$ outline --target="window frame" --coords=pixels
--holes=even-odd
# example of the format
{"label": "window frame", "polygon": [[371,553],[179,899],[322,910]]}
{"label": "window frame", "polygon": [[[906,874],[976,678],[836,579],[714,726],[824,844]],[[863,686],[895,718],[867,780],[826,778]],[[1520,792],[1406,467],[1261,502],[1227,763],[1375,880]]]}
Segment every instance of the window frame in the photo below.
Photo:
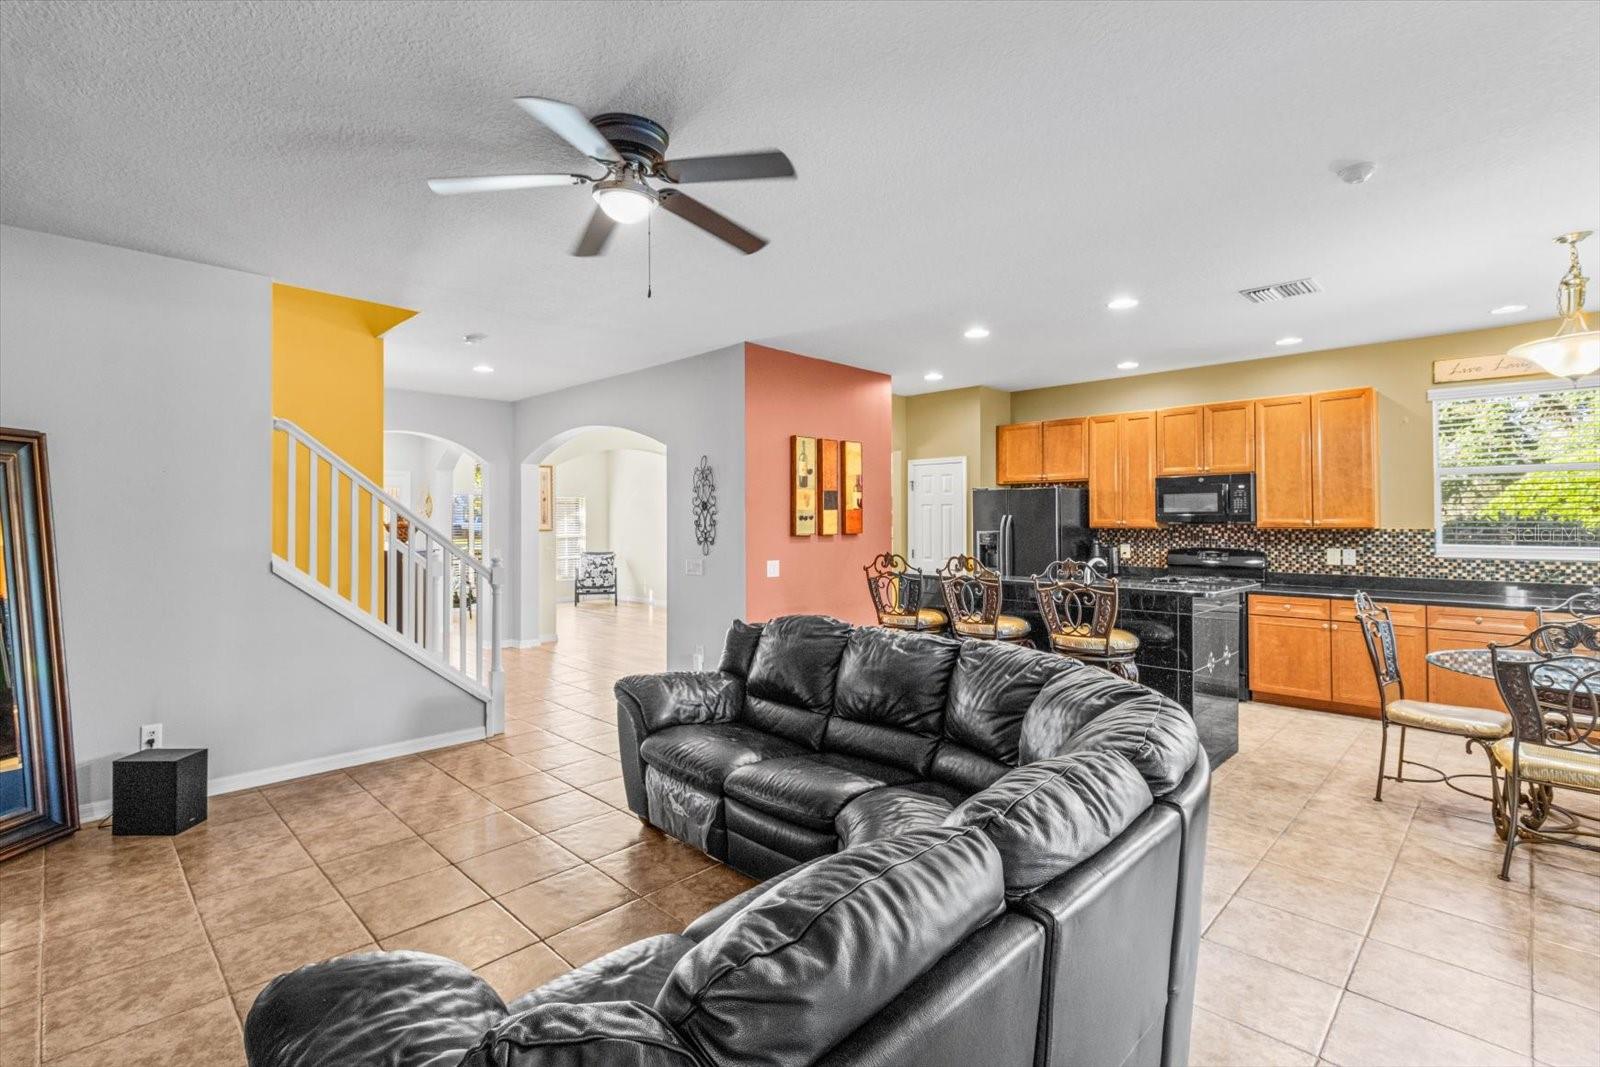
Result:
{"label": "window frame", "polygon": [[[553,499],[552,518],[552,534],[555,539],[555,564],[556,580],[564,582],[575,581],[581,564],[582,553],[586,550],[587,534],[586,497],[581,496],[558,496]],[[564,502],[575,502],[580,529],[576,535],[561,535],[560,530],[562,506]],[[576,553],[572,560],[572,572],[566,575],[562,574],[563,542],[576,541]]]}
{"label": "window frame", "polygon": [[[1589,377],[1577,381],[1544,379],[1489,385],[1436,388],[1428,390],[1431,420],[1432,475],[1434,506],[1434,554],[1440,558],[1551,561],[1600,561],[1600,548],[1469,545],[1444,543],[1442,484],[1447,471],[1454,474],[1485,472],[1487,468],[1441,468],[1439,442],[1440,406],[1442,402],[1476,399],[1490,399],[1522,395],[1600,389],[1600,377]],[[1495,470],[1511,473],[1532,472],[1548,469],[1546,464],[1509,465]],[[1576,465],[1579,470],[1592,469],[1600,471],[1600,462]]]}

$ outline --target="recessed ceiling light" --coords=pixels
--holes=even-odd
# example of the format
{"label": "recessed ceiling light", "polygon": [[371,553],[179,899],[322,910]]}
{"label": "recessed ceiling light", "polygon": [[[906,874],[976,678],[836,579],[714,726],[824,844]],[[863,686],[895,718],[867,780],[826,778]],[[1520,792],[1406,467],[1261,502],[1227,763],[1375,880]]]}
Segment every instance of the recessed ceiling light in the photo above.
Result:
{"label": "recessed ceiling light", "polygon": [[930,382],[935,382],[943,380],[943,373],[936,371],[929,371],[924,376],[924,380]]}
{"label": "recessed ceiling light", "polygon": [[1126,360],[1116,364],[1117,369],[1122,370],[1127,370],[1136,369],[1139,365],[1138,361]]}
{"label": "recessed ceiling light", "polygon": [[471,369],[475,372],[481,374],[489,374],[494,372],[494,367],[486,364],[477,364]]}
{"label": "recessed ceiling light", "polygon": [[1288,346],[1297,345],[1303,343],[1303,338],[1296,336],[1286,336],[1276,340],[1275,344],[1279,346]]}
{"label": "recessed ceiling light", "polygon": [[1514,313],[1526,310],[1528,305],[1522,304],[1508,304],[1492,308],[1489,314],[1496,315],[1502,315]]}
{"label": "recessed ceiling light", "polygon": [[1130,296],[1122,296],[1114,298],[1107,303],[1107,308],[1113,310],[1126,310],[1138,306],[1139,302],[1137,299]]}
{"label": "recessed ceiling light", "polygon": [[483,333],[474,332],[463,335],[462,342],[468,345],[476,345],[481,343],[487,339],[488,335]]}
{"label": "recessed ceiling light", "polygon": [[965,338],[974,340],[987,338],[990,334],[990,330],[982,325],[975,325],[968,328],[964,333]]}

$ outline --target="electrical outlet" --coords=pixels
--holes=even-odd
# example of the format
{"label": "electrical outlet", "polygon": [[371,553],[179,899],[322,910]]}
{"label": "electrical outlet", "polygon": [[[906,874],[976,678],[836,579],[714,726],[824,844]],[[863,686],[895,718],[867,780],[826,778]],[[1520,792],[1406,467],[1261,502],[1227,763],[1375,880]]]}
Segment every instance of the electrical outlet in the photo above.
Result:
{"label": "electrical outlet", "polygon": [[769,578],[778,578],[780,575],[780,560],[768,560],[766,563],[766,576]]}
{"label": "electrical outlet", "polygon": [[1330,547],[1325,550],[1325,562],[1330,565],[1339,565],[1341,561],[1341,554],[1339,549]]}
{"label": "electrical outlet", "polygon": [[1349,566],[1354,566],[1357,562],[1357,557],[1356,550],[1352,548],[1346,548],[1342,550],[1342,564]]}
{"label": "electrical outlet", "polygon": [[139,749],[159,748],[163,747],[162,742],[163,724],[142,724],[139,729]]}
{"label": "electrical outlet", "polygon": [[696,672],[704,670],[704,645],[696,646],[694,653],[694,668]]}
{"label": "electrical outlet", "polygon": [[684,574],[689,575],[698,576],[704,574],[704,563],[702,559],[693,558],[684,560]]}
{"label": "electrical outlet", "polygon": [[1119,560],[1125,563],[1131,560],[1134,552],[1133,544],[1124,542],[1119,547]]}

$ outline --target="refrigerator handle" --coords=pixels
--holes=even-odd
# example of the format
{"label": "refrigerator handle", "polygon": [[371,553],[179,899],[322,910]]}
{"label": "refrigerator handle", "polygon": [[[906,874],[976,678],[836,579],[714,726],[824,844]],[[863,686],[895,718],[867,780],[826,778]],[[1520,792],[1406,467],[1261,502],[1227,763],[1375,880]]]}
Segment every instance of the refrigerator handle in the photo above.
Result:
{"label": "refrigerator handle", "polygon": [[1002,517],[1000,537],[1000,573],[1002,577],[1010,577],[1011,569],[1013,548],[1012,541],[1012,526],[1013,518],[1009,513]]}

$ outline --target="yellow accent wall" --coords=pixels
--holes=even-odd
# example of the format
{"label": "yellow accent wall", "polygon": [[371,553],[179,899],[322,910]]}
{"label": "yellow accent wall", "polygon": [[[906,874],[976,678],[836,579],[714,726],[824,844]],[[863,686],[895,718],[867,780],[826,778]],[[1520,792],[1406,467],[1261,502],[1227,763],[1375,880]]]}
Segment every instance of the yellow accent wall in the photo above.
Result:
{"label": "yellow accent wall", "polygon": [[[374,482],[382,485],[384,409],[383,334],[417,312],[309,289],[274,284],[272,296],[272,410],[275,417],[288,418]],[[277,556],[287,553],[286,499],[288,460],[287,437],[274,433],[272,547]],[[299,447],[296,463],[296,564],[304,570],[309,567],[310,498],[309,451]],[[349,596],[351,567],[351,482],[341,476],[337,503],[339,527],[339,593]],[[363,493],[357,496],[359,605],[371,605],[369,541],[370,499]],[[333,498],[329,465],[318,462],[317,516],[325,542]],[[325,551],[317,561],[316,579],[329,582],[329,557]]]}
{"label": "yellow accent wall", "polygon": [[1383,528],[1425,529],[1433,527],[1432,416],[1426,393],[1432,388],[1432,363],[1437,358],[1499,355],[1520,342],[1553,333],[1558,320],[1395,341],[1016,392],[1011,395],[1011,413],[1014,421],[1060,418],[1369,386],[1377,390],[1379,411],[1380,515]]}

